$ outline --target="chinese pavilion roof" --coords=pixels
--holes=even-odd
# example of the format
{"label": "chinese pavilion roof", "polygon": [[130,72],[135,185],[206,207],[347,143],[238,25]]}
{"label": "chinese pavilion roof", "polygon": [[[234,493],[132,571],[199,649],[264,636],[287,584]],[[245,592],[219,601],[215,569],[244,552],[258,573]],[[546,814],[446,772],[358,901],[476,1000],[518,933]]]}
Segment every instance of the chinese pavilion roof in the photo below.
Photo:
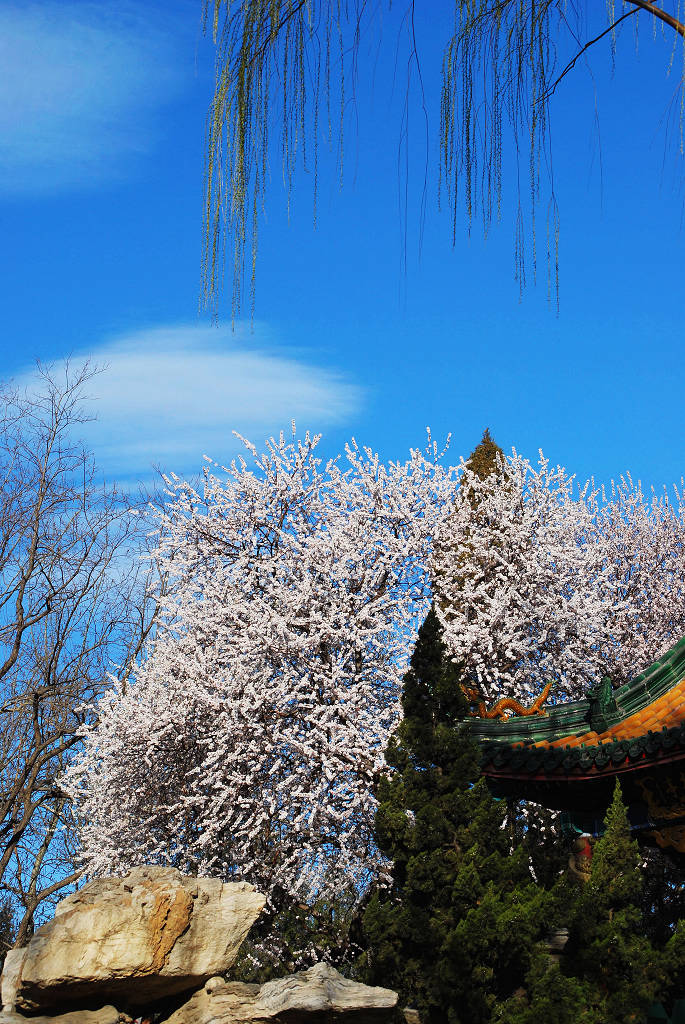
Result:
{"label": "chinese pavilion roof", "polygon": [[591,689],[587,699],[550,707],[547,714],[496,721],[474,717],[469,727],[482,749],[482,770],[495,794],[537,801],[549,807],[570,812],[583,831],[597,831],[611,798],[616,778],[620,779],[632,824],[661,845],[673,846],[685,855],[685,637],[675,647],[630,682],[613,691],[608,678]]}

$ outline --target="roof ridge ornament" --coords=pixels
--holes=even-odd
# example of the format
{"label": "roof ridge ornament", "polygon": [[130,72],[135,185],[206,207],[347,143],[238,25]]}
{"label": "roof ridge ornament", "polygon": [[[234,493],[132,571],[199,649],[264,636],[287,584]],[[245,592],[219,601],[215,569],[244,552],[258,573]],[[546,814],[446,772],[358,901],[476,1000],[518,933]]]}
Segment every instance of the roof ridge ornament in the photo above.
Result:
{"label": "roof ridge ornament", "polygon": [[[504,721],[511,717],[517,716],[546,715],[547,711],[543,706],[549,697],[553,685],[549,681],[535,700],[530,705],[526,706],[514,698],[503,697],[498,700],[488,709],[483,696],[477,688],[461,684],[462,691],[471,705],[470,716],[488,719],[498,718]],[[507,715],[508,710],[511,714]]]}
{"label": "roof ridge ornament", "polygon": [[596,733],[603,733],[620,718],[619,710],[614,695],[614,685],[609,675],[604,675],[601,680],[591,685],[587,692],[589,707],[587,718],[591,728]]}

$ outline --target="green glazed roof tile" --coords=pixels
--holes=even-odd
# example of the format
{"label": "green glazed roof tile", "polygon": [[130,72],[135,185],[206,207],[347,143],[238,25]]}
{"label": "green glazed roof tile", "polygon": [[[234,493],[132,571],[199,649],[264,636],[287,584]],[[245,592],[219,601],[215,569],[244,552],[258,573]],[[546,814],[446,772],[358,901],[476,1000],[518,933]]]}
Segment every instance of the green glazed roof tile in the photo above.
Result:
{"label": "green glazed roof tile", "polygon": [[642,736],[590,746],[571,746],[528,748],[493,742],[484,744],[482,748],[482,766],[485,772],[509,771],[516,775],[545,773],[554,776],[567,775],[572,777],[594,771],[601,772],[619,767],[627,761],[636,762],[645,758],[649,760],[681,750],[685,751],[685,723],[679,726],[659,732],[650,731]]}
{"label": "green glazed roof tile", "polygon": [[[581,736],[591,729],[591,720],[603,724],[596,731],[604,731],[645,708],[655,700],[665,694],[685,676],[685,636],[674,647],[631,681],[614,690],[611,696],[616,710],[602,711],[595,702],[588,699],[549,706],[547,715],[509,718],[503,721],[474,718],[468,720],[469,731],[481,746],[484,757],[488,746],[493,743],[501,747],[510,747],[514,744],[549,743],[566,736],[571,737]],[[656,733],[648,732],[649,742],[640,750],[653,756]],[[628,756],[627,747],[624,756]]]}

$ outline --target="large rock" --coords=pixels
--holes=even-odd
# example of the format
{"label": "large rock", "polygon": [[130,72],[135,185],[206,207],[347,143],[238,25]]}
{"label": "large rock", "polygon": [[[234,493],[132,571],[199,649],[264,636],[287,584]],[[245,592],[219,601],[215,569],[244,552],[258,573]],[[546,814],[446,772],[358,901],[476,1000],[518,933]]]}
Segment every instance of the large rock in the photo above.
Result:
{"label": "large rock", "polygon": [[396,993],[386,989],[366,986],[346,979],[328,964],[319,963],[308,970],[266,983],[261,986],[225,981],[221,978],[212,978],[179,1009],[168,1018],[166,1024],[272,1024],[333,1024],[338,1021],[353,1024],[379,1024],[392,1019],[398,997]]}
{"label": "large rock", "polygon": [[123,1008],[141,1007],[172,994],[200,987],[209,977],[226,972],[234,961],[247,932],[264,906],[265,898],[246,883],[223,883],[217,879],[184,877],[174,868],[140,867],[121,878],[96,879],[60,903],[54,919],[39,929],[27,947],[16,984],[16,1007],[29,1012],[52,1008],[61,1009],[111,1002]]}
{"label": "large rock", "polygon": [[4,1011],[10,1012],[15,1011],[17,990],[20,978],[21,970],[26,953],[26,948],[8,950],[5,956],[2,973],[0,980],[0,988],[2,1007]]}
{"label": "large rock", "polygon": [[98,1010],[87,1010],[75,1011],[48,1017],[42,1016],[26,1017],[14,1012],[0,1012],[0,1024],[119,1024],[121,1014],[114,1006],[105,1006]]}

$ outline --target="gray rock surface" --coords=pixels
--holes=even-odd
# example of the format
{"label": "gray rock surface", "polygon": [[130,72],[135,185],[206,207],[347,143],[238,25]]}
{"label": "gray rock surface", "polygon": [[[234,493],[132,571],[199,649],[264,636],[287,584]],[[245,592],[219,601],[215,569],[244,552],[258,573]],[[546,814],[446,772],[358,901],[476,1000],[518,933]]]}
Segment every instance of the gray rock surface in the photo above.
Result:
{"label": "gray rock surface", "polygon": [[111,1002],[128,1009],[177,993],[197,988],[212,976],[226,972],[234,961],[245,936],[264,906],[265,898],[246,883],[223,883],[218,879],[184,877],[174,868],[140,867],[121,878],[96,879],[59,903],[55,918],[39,929],[28,944],[17,983],[8,979],[8,1000],[16,986],[16,1007],[24,1013],[75,1008],[88,1001]]}
{"label": "gray rock surface", "polygon": [[41,1016],[36,1016],[28,1018],[17,1013],[3,1011],[0,1015],[0,1024],[118,1024],[120,1017],[119,1011],[112,1006],[106,1006],[96,1011],[88,1010],[70,1012],[49,1017]]}
{"label": "gray rock surface", "polygon": [[378,1024],[391,1020],[398,998],[396,993],[386,989],[366,986],[346,979],[328,964],[320,963],[305,971],[266,983],[261,986],[225,981],[221,978],[212,978],[179,1009],[168,1018],[166,1024],[258,1024],[265,1022],[272,1024],[332,1024],[337,1021],[352,1024]]}

